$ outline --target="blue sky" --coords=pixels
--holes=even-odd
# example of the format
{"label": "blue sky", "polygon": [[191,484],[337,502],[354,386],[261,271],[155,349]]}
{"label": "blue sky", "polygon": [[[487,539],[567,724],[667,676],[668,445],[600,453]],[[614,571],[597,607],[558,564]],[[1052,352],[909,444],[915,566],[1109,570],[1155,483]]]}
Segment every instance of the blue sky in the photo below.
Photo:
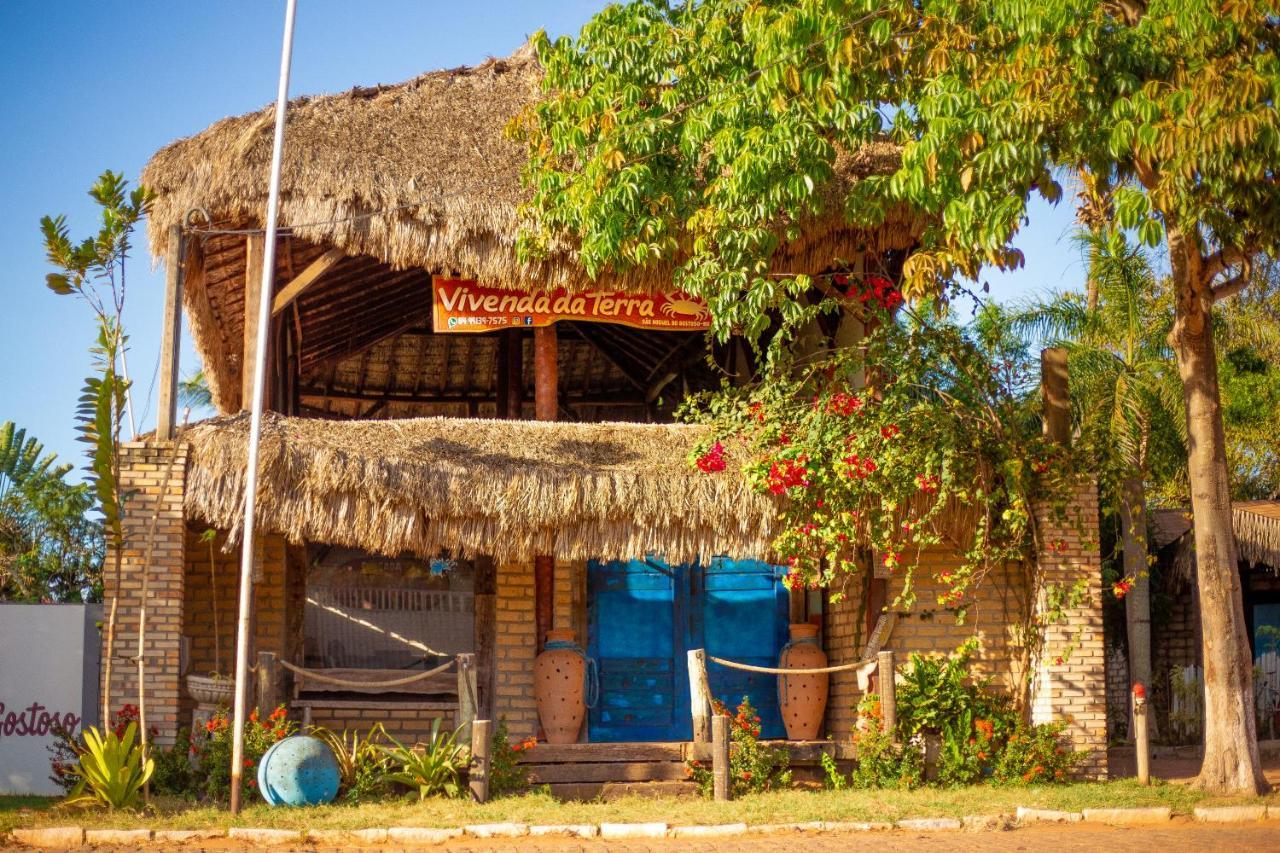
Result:
{"label": "blue sky", "polygon": [[[95,229],[95,211],[85,191],[107,167],[134,179],[152,153],[173,139],[195,133],[220,118],[256,109],[274,99],[284,3],[250,0],[193,3],[152,0],[47,3],[36,0],[6,0],[0,6],[0,300],[0,420],[14,420],[67,461],[82,462],[72,419],[82,380],[90,370],[91,315],[85,306],[47,291],[38,219],[45,214],[66,213],[74,239]],[[470,64],[510,53],[540,26],[553,33],[574,33],[604,3],[599,0],[532,0],[528,2],[395,0],[361,3],[337,0],[299,0],[291,95],[340,91],[355,85],[398,82],[427,70]],[[1018,244],[1027,255],[1027,267],[1012,274],[990,276],[992,298],[1008,301],[1031,291],[1077,287],[1084,275],[1068,236],[1073,220],[1069,203],[1055,209],[1038,203]],[[152,271],[142,235],[130,269],[125,322],[131,337],[130,366],[140,431],[152,427],[163,278]],[[183,350],[183,373],[197,366],[189,343]]]}

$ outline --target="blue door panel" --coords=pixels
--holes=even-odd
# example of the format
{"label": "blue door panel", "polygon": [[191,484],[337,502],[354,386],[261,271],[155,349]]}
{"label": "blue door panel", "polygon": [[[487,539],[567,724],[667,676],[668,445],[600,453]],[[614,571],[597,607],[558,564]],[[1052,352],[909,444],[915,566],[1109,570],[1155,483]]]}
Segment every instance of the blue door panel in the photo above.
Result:
{"label": "blue door panel", "polygon": [[[786,639],[787,595],[774,566],[757,561],[735,561],[717,557],[706,564],[669,565],[658,559],[588,562],[589,654],[599,662],[600,700],[590,714],[590,739],[595,742],[686,740],[692,737],[688,690],[687,649],[704,647],[711,655],[764,666],[773,666]],[[783,737],[776,696],[776,678],[709,664],[708,673],[712,695],[733,708],[746,694],[761,714],[763,737]]]}

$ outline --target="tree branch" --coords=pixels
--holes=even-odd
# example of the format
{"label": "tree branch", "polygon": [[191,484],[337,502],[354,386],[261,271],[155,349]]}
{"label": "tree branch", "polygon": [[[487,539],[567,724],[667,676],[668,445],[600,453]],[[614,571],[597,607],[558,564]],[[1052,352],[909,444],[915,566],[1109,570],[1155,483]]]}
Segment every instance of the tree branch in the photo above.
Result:
{"label": "tree branch", "polygon": [[1240,271],[1233,277],[1221,283],[1210,288],[1210,293],[1214,303],[1230,297],[1238,293],[1249,283],[1251,276],[1251,264],[1245,263]]}
{"label": "tree branch", "polygon": [[1243,252],[1232,247],[1224,247],[1206,258],[1202,266],[1202,273],[1207,280],[1211,281],[1219,275],[1229,269],[1245,262],[1246,256]]}

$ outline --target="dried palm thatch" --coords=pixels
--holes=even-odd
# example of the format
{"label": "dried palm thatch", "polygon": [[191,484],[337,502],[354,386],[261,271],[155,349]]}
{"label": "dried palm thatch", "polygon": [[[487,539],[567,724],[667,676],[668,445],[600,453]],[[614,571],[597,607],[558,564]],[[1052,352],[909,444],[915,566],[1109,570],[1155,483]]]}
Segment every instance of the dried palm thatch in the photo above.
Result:
{"label": "dried palm thatch", "polygon": [[[428,556],[444,548],[465,554],[487,553],[499,560],[527,560],[540,553],[568,559],[632,558],[655,550],[682,562],[706,553],[765,558],[774,529],[778,508],[734,474],[702,475],[685,460],[701,434],[700,428],[680,425],[592,424],[434,418],[391,421],[323,421],[266,414],[263,424],[258,504],[260,524],[295,541],[315,541],[363,548],[392,556],[409,552]],[[187,514],[239,535],[244,497],[248,416],[240,415],[206,421],[183,430],[182,439],[191,444],[185,502]]]}
{"label": "dried palm thatch", "polygon": [[[1232,508],[1232,523],[1239,559],[1254,569],[1267,569],[1280,575],[1280,501],[1273,500],[1234,502]],[[1157,550],[1170,548],[1169,564],[1175,589],[1184,589],[1193,581],[1195,567],[1195,545],[1192,527],[1192,516],[1190,510],[1155,510],[1152,515],[1157,535],[1153,542]]]}
{"label": "dried palm thatch", "polygon": [[[311,243],[336,246],[350,255],[370,255],[398,269],[414,267],[477,278],[498,286],[518,288],[608,286],[629,291],[670,287],[670,268],[655,267],[620,273],[590,282],[566,245],[539,264],[519,264],[514,252],[518,205],[528,196],[519,179],[527,154],[503,133],[510,120],[539,97],[541,70],[528,44],[508,58],[490,60],[478,66],[428,73],[398,85],[357,88],[343,94],[296,98],[290,103],[281,183],[280,224]],[[154,155],[140,177],[157,195],[148,225],[154,254],[162,251],[169,226],[182,223],[189,209],[204,209],[218,224],[259,228],[266,206],[274,108],[268,107],[254,113],[223,119],[199,134],[170,144]],[[828,216],[806,223],[802,237],[783,247],[778,263],[813,272],[840,258],[854,258],[862,248],[907,248],[919,234],[916,220],[900,218],[870,234],[849,227],[837,203]],[[832,198],[839,198],[839,185],[898,166],[898,148],[885,142],[839,158]]]}
{"label": "dried palm thatch", "polygon": [[1261,500],[1235,503],[1232,508],[1233,525],[1240,559],[1254,567],[1266,567],[1280,574],[1280,501]]}
{"label": "dried palm thatch", "polygon": [[[605,272],[591,281],[579,265],[571,242],[563,241],[538,263],[520,263],[514,250],[519,205],[529,197],[520,180],[527,152],[503,133],[510,120],[540,97],[541,70],[528,47],[505,59],[492,59],[478,66],[428,73],[401,84],[354,89],[342,94],[296,98],[290,103],[281,182],[280,223],[304,248],[279,256],[297,261],[297,270],[329,248],[396,270],[415,270],[474,278],[496,286],[523,289],[600,287],[631,291],[651,291],[671,286],[671,264]],[[189,210],[207,212],[215,230],[260,229],[266,208],[273,116],[271,107],[222,120],[194,136],[171,143],[152,156],[140,179],[157,194],[148,225],[153,256],[160,258],[170,226],[183,224]],[[865,251],[909,248],[923,225],[914,217],[895,211],[883,226],[869,231],[849,226],[840,203],[852,181],[898,167],[898,148],[883,142],[838,157],[836,179],[826,186],[827,212],[802,223],[799,236],[783,245],[773,263],[778,271],[815,273],[841,259],[852,260]],[[189,254],[183,302],[216,403],[232,410],[241,346],[233,328],[228,338],[218,307],[240,308],[245,235],[238,233],[205,233]]]}

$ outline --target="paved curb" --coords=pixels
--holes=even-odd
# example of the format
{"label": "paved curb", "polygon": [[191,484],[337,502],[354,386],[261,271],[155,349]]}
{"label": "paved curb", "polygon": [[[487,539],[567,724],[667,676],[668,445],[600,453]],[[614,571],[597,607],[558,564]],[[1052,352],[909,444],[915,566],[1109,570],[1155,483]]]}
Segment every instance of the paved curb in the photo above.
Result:
{"label": "paved curb", "polygon": [[1083,814],[1079,812],[1071,812],[1055,810],[1030,808],[1019,806],[1016,811],[1016,820],[1018,824],[1048,823],[1066,823],[1083,821]]}
{"label": "paved curb", "polygon": [[89,845],[133,845],[149,843],[152,839],[152,831],[148,829],[135,829],[131,830],[113,829],[94,829],[85,831],[85,843]]}
{"label": "paved curb", "polygon": [[409,827],[392,827],[387,830],[387,841],[402,842],[409,844],[440,844],[452,839],[460,838],[464,831],[460,828],[431,828]]}
{"label": "paved curb", "polygon": [[304,833],[299,830],[294,830],[242,827],[232,827],[227,833],[229,838],[246,841],[256,845],[261,845],[265,846],[283,844],[298,843],[304,841]]}
{"label": "paved curb", "polygon": [[[1264,820],[1268,815],[1269,807],[1262,805],[1252,806],[1196,807],[1193,813],[1194,819],[1199,822],[1225,823],[1230,822],[1248,822]],[[1276,816],[1280,816],[1279,812]]]}
{"label": "paved curb", "polygon": [[667,823],[600,823],[599,832],[601,838],[610,840],[619,839],[631,839],[644,838],[651,839],[662,838],[666,836],[668,829]]}
{"label": "paved curb", "polygon": [[529,825],[522,823],[507,822],[500,823],[464,825],[463,829],[466,834],[479,838],[489,839],[494,838],[512,838],[524,836],[529,834]]}
{"label": "paved curb", "polygon": [[859,822],[837,821],[823,821],[823,830],[827,832],[854,832],[887,831],[895,828],[891,822]]}
{"label": "paved curb", "polygon": [[963,828],[968,831],[1005,831],[1015,828],[1016,824],[1014,816],[1006,814],[994,814],[992,815],[973,815],[965,816],[961,819]]}
{"label": "paved curb", "polygon": [[35,829],[12,829],[12,837],[16,841],[29,846],[38,847],[77,847],[82,845],[84,840],[84,831],[82,827],[54,827]]}
{"label": "paved curb", "polygon": [[381,844],[387,840],[388,832],[387,828],[371,828],[369,829],[335,829],[323,830],[309,829],[306,833],[306,840],[329,844],[341,844],[351,842]]}
{"label": "paved curb", "polygon": [[894,823],[896,828],[909,831],[922,831],[957,830],[962,828],[962,821],[952,818],[918,818],[899,820]]}
{"label": "paved curb", "polygon": [[173,843],[185,843],[190,841],[222,838],[226,836],[226,831],[221,829],[205,829],[201,830],[156,830],[153,834],[153,840],[158,842]]}
{"label": "paved curb", "polygon": [[675,838],[715,838],[746,835],[748,826],[744,823],[735,823],[733,824],[676,826],[670,828],[670,835]]}
{"label": "paved curb", "polygon": [[1100,823],[1118,826],[1148,825],[1168,823],[1172,816],[1171,809],[1167,807],[1145,807],[1138,808],[1084,809],[1082,813],[1084,822]]}
{"label": "paved curb", "polygon": [[565,836],[583,838],[593,838],[599,835],[599,827],[593,824],[564,824],[560,825],[532,825],[528,827],[529,834],[536,837],[553,836]]}

